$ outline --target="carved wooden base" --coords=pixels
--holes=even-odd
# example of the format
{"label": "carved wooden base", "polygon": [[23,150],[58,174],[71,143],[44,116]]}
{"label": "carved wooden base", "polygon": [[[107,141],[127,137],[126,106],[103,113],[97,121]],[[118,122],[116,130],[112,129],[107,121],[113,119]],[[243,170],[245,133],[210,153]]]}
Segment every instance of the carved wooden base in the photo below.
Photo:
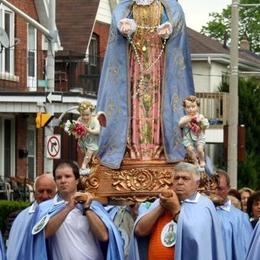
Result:
{"label": "carved wooden base", "polygon": [[81,179],[82,188],[89,192],[93,193],[98,197],[108,197],[111,204],[131,204],[155,198],[163,189],[171,187],[172,183],[172,176],[174,169],[174,163],[167,163],[164,161],[149,161],[125,160],[124,161],[120,169],[114,170],[97,164],[92,166],[90,176],[82,176]]}
{"label": "carved wooden base", "polygon": [[[142,161],[125,159],[120,169],[116,170],[111,169],[101,165],[96,158],[92,161],[91,174],[88,176],[81,176],[81,189],[92,193],[100,202],[118,205],[129,205],[148,200],[155,199],[163,189],[171,188],[173,181],[172,177],[176,163],[168,163],[164,161]],[[215,175],[211,178],[204,172],[202,172],[200,180],[199,191],[205,194],[211,198],[215,204],[219,205],[223,204],[223,201],[212,193],[216,188],[217,182]]]}

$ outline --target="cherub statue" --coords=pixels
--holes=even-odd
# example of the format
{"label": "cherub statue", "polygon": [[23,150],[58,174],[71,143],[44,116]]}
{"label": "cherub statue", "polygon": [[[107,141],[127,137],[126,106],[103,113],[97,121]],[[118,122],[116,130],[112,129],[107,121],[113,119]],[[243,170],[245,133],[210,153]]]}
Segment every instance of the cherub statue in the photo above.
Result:
{"label": "cherub statue", "polygon": [[78,107],[78,111],[80,112],[80,117],[76,121],[81,123],[85,126],[86,132],[86,134],[79,138],[78,141],[80,147],[84,152],[84,158],[81,166],[80,173],[82,175],[88,175],[90,172],[89,164],[92,157],[98,150],[98,140],[101,128],[101,126],[105,126],[106,124],[106,118],[104,113],[103,112],[99,112],[96,114],[94,114],[94,106],[88,101],[82,101]]}
{"label": "cherub statue", "polygon": [[197,97],[192,95],[185,98],[183,102],[183,106],[185,110],[187,115],[182,117],[179,122],[179,126],[182,130],[183,138],[183,143],[187,151],[188,156],[193,162],[196,165],[204,172],[205,162],[204,147],[206,142],[205,137],[205,129],[208,128],[209,124],[208,120],[201,114],[199,114],[199,108],[200,104]]}

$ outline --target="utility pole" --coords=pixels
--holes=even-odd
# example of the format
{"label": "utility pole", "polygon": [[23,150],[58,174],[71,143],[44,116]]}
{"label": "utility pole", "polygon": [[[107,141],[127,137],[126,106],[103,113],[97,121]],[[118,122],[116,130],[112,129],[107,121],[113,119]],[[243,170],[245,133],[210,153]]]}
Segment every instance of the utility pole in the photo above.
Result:
{"label": "utility pole", "polygon": [[238,66],[239,52],[238,43],[239,21],[239,0],[232,0],[231,13],[231,42],[230,55],[231,59],[229,89],[230,100],[229,105],[229,113],[228,136],[228,172],[230,175],[230,183],[232,187],[237,188],[237,160],[238,144],[237,146],[238,140],[238,105],[239,101],[238,94]]}
{"label": "utility pole", "polygon": [[[48,49],[47,54],[46,71],[47,75],[46,76],[48,83],[48,90],[50,93],[54,92],[55,88],[55,44],[57,40],[56,23],[56,0],[50,0],[49,3],[48,9],[49,13],[49,18],[48,29],[53,38],[49,39],[48,40]],[[48,126],[44,128],[45,142],[45,146],[44,153],[45,153],[44,160],[44,172],[51,173],[53,169],[53,159],[51,158],[47,158],[47,144],[46,146],[48,136],[49,136],[53,135],[54,131],[54,130],[52,126]],[[45,108],[46,106],[46,112],[50,113],[54,116],[54,106],[56,106],[52,103],[46,103]]]}

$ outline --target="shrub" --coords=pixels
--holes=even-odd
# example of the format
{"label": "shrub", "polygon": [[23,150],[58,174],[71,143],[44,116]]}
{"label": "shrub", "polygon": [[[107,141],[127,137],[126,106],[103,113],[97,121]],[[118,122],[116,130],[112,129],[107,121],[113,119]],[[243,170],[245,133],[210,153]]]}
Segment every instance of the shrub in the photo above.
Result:
{"label": "shrub", "polygon": [[17,201],[0,200],[0,230],[2,230],[4,232],[6,228],[6,221],[9,215],[13,212],[18,211],[16,210],[21,210],[29,206],[30,204],[29,202]]}

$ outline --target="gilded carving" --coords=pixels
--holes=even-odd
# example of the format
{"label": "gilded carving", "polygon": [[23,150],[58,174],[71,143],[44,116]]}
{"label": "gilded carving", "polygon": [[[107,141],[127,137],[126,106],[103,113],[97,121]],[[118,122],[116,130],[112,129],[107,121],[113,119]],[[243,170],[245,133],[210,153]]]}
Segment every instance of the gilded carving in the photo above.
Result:
{"label": "gilded carving", "polygon": [[97,176],[91,175],[89,176],[81,176],[80,181],[81,185],[83,186],[82,188],[86,190],[93,190],[93,189],[97,190],[99,188],[100,184],[100,180]]}
{"label": "gilded carving", "polygon": [[118,191],[129,191],[127,192],[133,191],[137,192],[148,191],[154,191],[169,187],[172,185],[172,172],[168,170],[139,168],[134,169],[119,171],[111,171],[112,183],[113,188]]}

